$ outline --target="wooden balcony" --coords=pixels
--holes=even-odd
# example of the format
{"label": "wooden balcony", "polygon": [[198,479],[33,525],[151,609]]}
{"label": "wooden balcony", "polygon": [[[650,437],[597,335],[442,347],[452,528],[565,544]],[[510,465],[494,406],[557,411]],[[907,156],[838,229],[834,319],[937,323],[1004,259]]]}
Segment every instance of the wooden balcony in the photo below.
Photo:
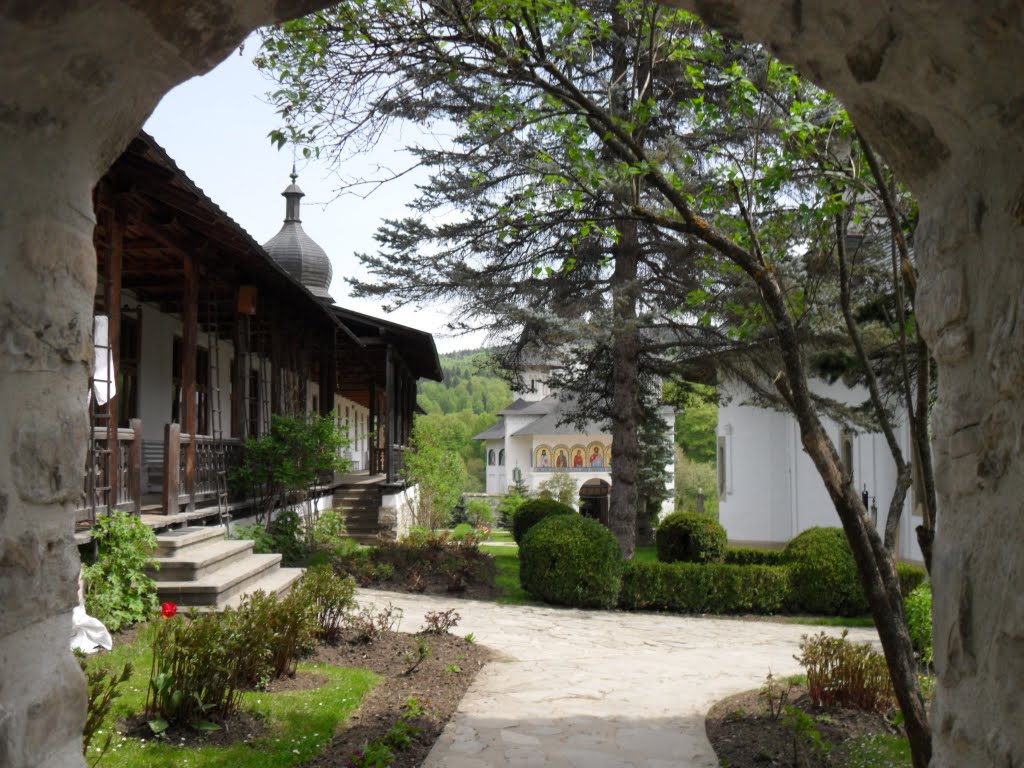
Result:
{"label": "wooden balcony", "polygon": [[[141,421],[133,419],[131,428],[116,430],[117,450],[111,451],[109,432],[104,428],[95,428],[87,457],[84,478],[84,499],[75,513],[76,528],[90,527],[98,515],[106,513],[110,506],[137,514],[175,515],[183,511],[193,512],[199,506],[217,504],[217,451],[220,446],[224,452],[224,467],[229,470],[241,462],[242,442],[236,439],[215,440],[212,436],[183,434],[178,424],[166,424],[163,445],[158,442],[143,442]],[[194,466],[189,468],[189,447],[195,443]]]}

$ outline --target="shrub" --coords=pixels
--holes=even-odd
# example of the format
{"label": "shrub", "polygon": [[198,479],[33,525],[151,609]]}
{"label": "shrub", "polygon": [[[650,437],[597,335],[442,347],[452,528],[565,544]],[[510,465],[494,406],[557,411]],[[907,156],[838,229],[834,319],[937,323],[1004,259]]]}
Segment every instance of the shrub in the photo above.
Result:
{"label": "shrub", "polygon": [[516,512],[512,526],[513,537],[517,544],[522,545],[523,539],[528,531],[541,520],[551,515],[570,515],[576,513],[571,507],[552,499],[538,498],[528,500],[521,504]]}
{"label": "shrub", "polygon": [[520,552],[520,575],[522,587],[532,595],[549,603],[580,607],[610,608],[616,604],[621,582],[622,565],[620,548],[615,538],[608,529],[596,521],[576,515],[556,512],[534,525],[522,540]]}
{"label": "shrub", "polygon": [[791,603],[791,577],[789,567],[782,566],[644,562],[632,561],[625,564],[618,605],[625,610],[656,610],[683,613],[709,613],[718,614],[737,613],[772,614],[788,609]]}
{"label": "shrub", "polygon": [[452,530],[451,537],[452,541],[462,541],[468,536],[476,534],[476,530],[474,526],[468,523],[461,523]]}
{"label": "shrub", "polygon": [[576,480],[566,470],[557,470],[538,485],[538,497],[545,499],[552,499],[570,507],[577,501],[579,492]]}
{"label": "shrub", "polygon": [[803,636],[801,644],[801,656],[797,659],[806,670],[808,694],[813,706],[840,706],[884,713],[893,707],[895,698],[890,675],[884,656],[873,650],[868,643],[856,644],[847,639],[847,630],[839,637],[827,637],[824,632],[814,636]]}
{"label": "shrub", "polygon": [[112,514],[100,516],[93,527],[92,534],[99,547],[96,561],[82,570],[86,586],[86,608],[88,613],[101,621],[112,631],[137,622],[149,619],[157,612],[159,606],[155,582],[145,571],[155,566],[152,555],[156,547],[156,537],[152,530],[136,516],[116,509]]}
{"label": "shrub", "polygon": [[348,537],[343,514],[337,510],[331,509],[321,512],[314,523],[310,545],[312,549],[322,551],[331,556],[343,555],[359,547],[352,539]]}
{"label": "shrub", "polygon": [[721,562],[725,554],[727,543],[727,536],[723,527],[715,520],[708,516],[682,512],[676,512],[663,519],[657,529],[655,542],[659,561],[666,562]]}
{"label": "shrub", "polygon": [[725,564],[740,565],[767,565],[776,566],[786,564],[786,559],[783,551],[754,548],[734,547],[727,547],[724,558]]}
{"label": "shrub", "polygon": [[794,597],[799,608],[810,613],[851,616],[867,613],[868,607],[855,562],[844,532],[839,528],[814,527],[806,530],[790,541],[784,551],[785,557],[793,571]]}
{"label": "shrub", "polygon": [[319,639],[328,643],[335,643],[339,640],[346,616],[355,608],[355,580],[350,577],[340,579],[329,565],[308,568],[292,592],[300,593],[296,600],[306,601],[313,606],[315,631]]}
{"label": "shrub", "polygon": [[513,488],[502,498],[497,507],[498,519],[499,524],[506,528],[511,528],[517,511],[528,498]]}
{"label": "shrub", "polygon": [[901,592],[905,599],[908,596],[919,586],[924,583],[927,577],[927,572],[923,567],[909,563],[901,562],[897,562],[897,571],[901,586]]}
{"label": "shrub", "polygon": [[908,629],[916,654],[923,664],[930,666],[933,662],[933,633],[932,600],[931,588],[929,584],[923,583],[915,588],[906,599],[905,606]]}
{"label": "shrub", "polygon": [[236,710],[240,702],[242,681],[238,675],[239,664],[236,652],[243,642],[234,629],[233,618],[217,614],[210,614],[191,619],[175,616],[160,623],[154,630],[152,666],[145,708],[150,727],[156,733],[161,733],[174,723],[184,723],[203,728],[211,718],[224,719]]}
{"label": "shrub", "polygon": [[466,505],[466,514],[467,520],[473,527],[493,523],[494,519],[494,511],[491,505],[486,501],[482,499],[470,499]]}

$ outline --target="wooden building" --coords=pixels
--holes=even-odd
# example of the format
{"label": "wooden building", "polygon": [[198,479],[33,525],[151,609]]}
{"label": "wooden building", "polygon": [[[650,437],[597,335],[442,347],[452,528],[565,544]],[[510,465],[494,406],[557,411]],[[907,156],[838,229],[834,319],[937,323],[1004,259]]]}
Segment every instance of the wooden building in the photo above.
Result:
{"label": "wooden building", "polygon": [[244,438],[264,434],[274,413],[334,413],[351,438],[350,456],[357,477],[339,478],[324,483],[324,495],[353,480],[381,495],[401,488],[402,455],[410,435],[418,378],[441,379],[440,366],[431,334],[333,306],[328,291],[331,275],[326,254],[301,230],[299,203],[302,193],[294,181],[285,191],[286,217],[280,233],[262,247],[198,188],[149,135],[140,132],[94,190],[97,224],[96,367],[90,401],[93,431],[85,474],[85,498],[77,520],[85,527],[111,506],[148,514],[186,517],[245,506],[245,499],[228,499],[224,471],[239,459]]}

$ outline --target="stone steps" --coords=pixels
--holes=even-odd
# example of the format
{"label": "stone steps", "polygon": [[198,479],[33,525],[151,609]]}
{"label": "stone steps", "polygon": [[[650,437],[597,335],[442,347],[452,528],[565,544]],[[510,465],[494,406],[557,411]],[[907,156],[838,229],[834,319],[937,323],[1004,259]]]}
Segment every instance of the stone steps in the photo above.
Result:
{"label": "stone steps", "polygon": [[376,484],[364,484],[360,485],[344,486],[335,490],[332,499],[334,509],[342,511],[348,536],[362,544],[375,544],[382,529],[379,519],[380,503],[380,487]]}
{"label": "stone steps", "polygon": [[157,584],[157,593],[161,602],[167,601],[201,610],[219,610],[231,605],[237,605],[243,595],[259,590],[273,594],[283,595],[302,574],[302,569],[280,567],[281,554],[254,554],[252,541],[227,539],[223,526],[198,527],[193,526],[158,534],[156,560],[160,567],[151,573]]}

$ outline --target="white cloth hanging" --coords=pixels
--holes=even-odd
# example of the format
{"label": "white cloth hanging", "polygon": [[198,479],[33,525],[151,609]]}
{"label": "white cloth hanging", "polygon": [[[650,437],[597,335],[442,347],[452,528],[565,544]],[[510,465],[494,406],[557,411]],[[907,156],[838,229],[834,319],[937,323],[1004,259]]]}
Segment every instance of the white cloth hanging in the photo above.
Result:
{"label": "white cloth hanging", "polygon": [[108,630],[102,622],[86,613],[84,605],[78,604],[73,610],[73,634],[71,640],[71,648],[87,654],[95,652],[101,648],[109,650],[112,648],[112,638]]}
{"label": "white cloth hanging", "polygon": [[110,345],[109,328],[109,318],[105,315],[96,315],[94,319],[94,358],[93,389],[97,405],[105,405],[112,397],[116,396],[116,377],[114,366],[113,350]]}

